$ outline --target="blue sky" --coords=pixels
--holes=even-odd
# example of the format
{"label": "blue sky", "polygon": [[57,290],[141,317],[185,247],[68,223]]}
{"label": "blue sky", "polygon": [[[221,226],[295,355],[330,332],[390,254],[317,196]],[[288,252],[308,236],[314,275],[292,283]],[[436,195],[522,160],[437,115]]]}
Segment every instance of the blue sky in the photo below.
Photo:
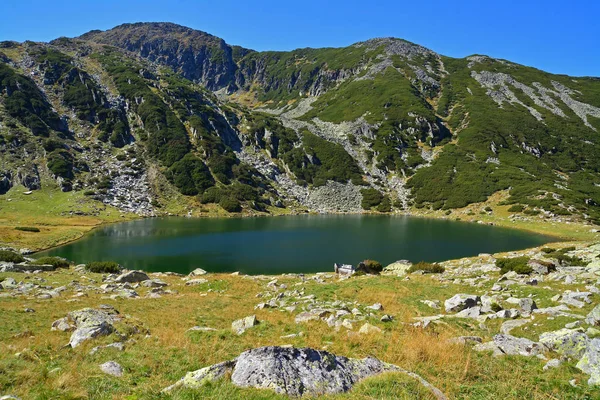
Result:
{"label": "blue sky", "polygon": [[288,50],[300,47],[338,47],[374,37],[390,36],[399,37],[417,43],[447,56],[462,57],[472,54],[485,54],[536,67],[550,72],[581,76],[600,76],[600,1],[584,0],[515,0],[391,1],[366,0],[326,1],[305,0],[301,1],[242,1],[220,0],[205,1],[175,0],[166,1],[148,0],[142,1],[86,0],[72,1],[50,0],[2,0],[0,7],[0,40],[23,40],[46,41],[62,36],[73,37],[94,29],[108,29],[124,22],[155,21],[168,21],[205,31],[223,38],[229,43],[259,50]]}

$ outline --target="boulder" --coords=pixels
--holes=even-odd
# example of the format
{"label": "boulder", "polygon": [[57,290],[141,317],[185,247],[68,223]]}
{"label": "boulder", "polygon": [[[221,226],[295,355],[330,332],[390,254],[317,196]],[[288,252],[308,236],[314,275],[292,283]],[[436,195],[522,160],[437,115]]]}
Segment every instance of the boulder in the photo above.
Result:
{"label": "boulder", "polygon": [[150,279],[146,273],[142,271],[137,271],[133,270],[135,271],[129,271],[122,274],[118,276],[115,280],[116,282],[121,283],[131,283],[142,282]]}
{"label": "boulder", "polygon": [[383,274],[387,274],[399,276],[405,276],[412,265],[411,261],[403,260],[399,260],[383,268]]}
{"label": "boulder", "polygon": [[233,370],[236,360],[227,361],[203,368],[196,371],[189,372],[178,382],[164,389],[163,392],[169,392],[176,388],[181,387],[196,389],[201,387],[206,384],[223,378]]}
{"label": "boulder", "polygon": [[519,310],[515,309],[509,309],[507,310],[501,310],[499,311],[495,314],[497,318],[511,319],[516,318],[520,316],[520,314]]}
{"label": "boulder", "polygon": [[517,319],[515,320],[510,320],[503,322],[500,328],[500,332],[504,334],[509,334],[511,330],[512,330],[527,324],[531,321],[530,320],[524,319]]}
{"label": "boulder", "polygon": [[481,302],[481,312],[484,313],[490,313],[494,312],[494,313],[502,309],[502,308],[499,304],[499,302],[497,296],[493,296],[483,295],[480,300]]}
{"label": "boulder", "polygon": [[74,348],[78,346],[83,342],[99,336],[110,335],[114,330],[113,324],[115,320],[112,315],[104,311],[90,308],[84,308],[84,309],[72,312],[68,314],[68,318],[73,321],[74,321],[76,328],[71,337],[69,342],[70,346]]}
{"label": "boulder", "polygon": [[600,325],[600,304],[597,304],[587,316],[585,319],[585,322],[593,326]]}
{"label": "boulder", "polygon": [[195,269],[189,273],[189,276],[197,276],[206,275],[207,273],[208,272],[200,268],[197,268]]}
{"label": "boulder", "polygon": [[336,356],[327,352],[310,349],[289,349],[278,347],[265,347],[254,350],[246,351],[239,356],[231,377],[233,383],[237,386],[273,389],[277,393],[293,396],[330,394],[346,392],[356,383],[364,378],[388,371],[392,371],[396,369],[393,365],[387,364],[373,358],[369,358],[362,360],[355,360]]}
{"label": "boulder", "polygon": [[165,282],[159,279],[150,279],[142,282],[142,286],[152,288],[154,288],[165,287],[169,285]]}
{"label": "boulder", "polygon": [[52,331],[63,331],[61,332],[73,331],[76,327],[75,325],[71,323],[69,318],[67,317],[63,317],[53,322],[51,328]]}
{"label": "boulder", "polygon": [[534,356],[539,354],[543,354],[546,350],[544,346],[525,338],[520,338],[504,334],[499,334],[494,336],[492,341],[474,347],[475,350],[480,351],[494,351],[494,355],[511,355]]}
{"label": "boulder", "polygon": [[478,336],[458,336],[460,337],[456,337],[449,339],[450,343],[463,345],[474,344],[478,344],[482,343],[482,338]]}
{"label": "boulder", "polygon": [[530,298],[517,298],[511,297],[506,300],[507,303],[513,304],[518,306],[520,310],[523,314],[529,314],[534,310],[538,308],[534,300]]}
{"label": "boulder", "polygon": [[108,362],[101,364],[100,367],[101,371],[105,373],[106,374],[111,375],[116,377],[120,377],[123,375],[123,371],[121,366],[117,363],[113,361],[108,361]]}
{"label": "boulder", "polygon": [[562,361],[558,359],[551,359],[543,366],[543,369],[544,371],[548,370],[552,368],[558,368],[562,363]]}
{"label": "boulder", "polygon": [[452,312],[458,312],[463,310],[467,308],[475,307],[480,300],[480,296],[465,294],[457,294],[452,297],[444,302],[445,309],[447,313]]}
{"label": "boulder", "polygon": [[583,371],[585,373],[590,375],[588,382],[589,386],[596,385],[600,385],[600,339],[592,339],[588,344],[585,352],[582,357],[576,365],[576,367]]}
{"label": "boulder", "polygon": [[455,315],[455,317],[462,318],[476,318],[480,316],[481,312],[481,307],[479,306],[474,306],[476,307],[467,308],[459,312]]}
{"label": "boulder", "polygon": [[550,349],[564,356],[577,359],[581,358],[584,353],[589,342],[589,339],[582,329],[568,329],[564,328],[557,331],[541,333],[539,343],[544,345]]}
{"label": "boulder", "polygon": [[371,357],[363,359],[352,359],[313,349],[271,346],[244,351],[237,359],[207,367],[197,371],[188,373],[182,380],[164,390],[168,392],[177,387],[197,388],[208,382],[223,378],[231,371],[231,380],[234,385],[240,387],[248,387],[273,390],[277,393],[295,397],[304,396],[319,396],[346,392],[363,379],[386,372],[397,372],[406,374],[417,380],[431,391],[436,399],[441,400],[447,399],[445,395],[418,375],[391,364],[385,363]]}
{"label": "boulder", "polygon": [[193,286],[208,283],[208,280],[203,278],[199,278],[195,279],[192,279],[186,282],[186,286]]}
{"label": "boulder", "polygon": [[420,302],[434,309],[440,309],[441,307],[441,302],[438,300],[420,300]]}
{"label": "boulder", "polygon": [[369,309],[376,311],[382,311],[383,309],[383,307],[381,303],[376,303],[372,305],[367,307]]}
{"label": "boulder", "polygon": [[370,334],[374,334],[381,333],[382,331],[379,327],[372,325],[368,323],[364,323],[359,330],[359,334],[366,334],[366,335]]}
{"label": "boulder", "polygon": [[12,289],[17,287],[17,283],[15,279],[11,277],[8,277],[1,282],[1,285],[3,289]]}
{"label": "boulder", "polygon": [[248,329],[249,329],[258,324],[258,321],[255,315],[251,315],[241,319],[237,320],[232,323],[232,329],[237,335],[241,335],[242,334]]}

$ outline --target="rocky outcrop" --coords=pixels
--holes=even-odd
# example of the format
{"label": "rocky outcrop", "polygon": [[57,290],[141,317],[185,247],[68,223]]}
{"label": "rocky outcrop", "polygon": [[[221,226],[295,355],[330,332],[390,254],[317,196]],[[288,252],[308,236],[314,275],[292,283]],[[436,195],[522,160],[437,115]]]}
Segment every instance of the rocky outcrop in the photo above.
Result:
{"label": "rocky outcrop", "polygon": [[306,348],[289,348],[270,346],[246,351],[234,360],[214,365],[188,374],[180,381],[164,390],[170,391],[179,387],[196,388],[211,381],[220,379],[230,373],[232,384],[241,387],[250,387],[273,390],[278,393],[293,396],[315,396],[347,392],[357,383],[365,378],[387,372],[395,372],[407,374],[426,386],[438,400],[447,399],[443,393],[419,376],[394,365],[385,363],[371,357],[360,360],[339,356],[323,351]]}

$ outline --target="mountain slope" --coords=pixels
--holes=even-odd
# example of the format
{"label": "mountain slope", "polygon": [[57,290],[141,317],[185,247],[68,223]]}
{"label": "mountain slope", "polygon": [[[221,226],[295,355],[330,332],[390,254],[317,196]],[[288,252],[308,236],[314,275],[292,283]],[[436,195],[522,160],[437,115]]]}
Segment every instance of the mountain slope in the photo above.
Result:
{"label": "mountain slope", "polygon": [[[600,80],[595,78],[570,78],[483,56],[453,59],[397,38],[374,39],[343,48],[300,49],[289,52],[258,52],[231,45],[209,34],[168,23],[124,24],[106,32],[92,31],[76,39],[59,39],[49,44],[3,44],[2,67],[7,79],[28,79],[34,104],[20,103],[7,85],[0,113],[16,123],[17,130],[40,136],[45,128],[55,140],[73,141],[89,146],[78,153],[72,147],[40,151],[40,155],[64,189],[96,190],[83,166],[77,165],[96,143],[116,157],[121,149],[135,157],[139,175],[135,178],[149,188],[143,190],[147,213],[160,212],[152,204],[167,204],[164,193],[181,194],[190,207],[219,202],[227,209],[267,210],[274,205],[300,205],[315,210],[332,211],[387,210],[412,206],[446,210],[484,201],[495,192],[508,190],[507,204],[522,204],[514,209],[551,218],[583,218],[594,222],[600,219],[599,133],[600,127]],[[23,172],[3,166],[7,182],[23,179]],[[117,199],[130,190],[123,186],[108,200],[123,208]]]}

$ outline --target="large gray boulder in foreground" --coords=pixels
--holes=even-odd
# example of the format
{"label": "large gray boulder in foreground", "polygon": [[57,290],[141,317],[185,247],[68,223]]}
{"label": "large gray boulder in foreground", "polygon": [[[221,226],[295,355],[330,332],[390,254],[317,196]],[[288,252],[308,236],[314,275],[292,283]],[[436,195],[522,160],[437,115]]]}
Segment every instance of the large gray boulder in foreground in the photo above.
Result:
{"label": "large gray boulder in foreground", "polygon": [[170,391],[178,387],[197,388],[207,383],[224,377],[231,373],[231,381],[235,386],[271,389],[278,393],[293,396],[314,396],[346,392],[352,388],[354,384],[365,378],[387,372],[404,373],[416,379],[430,390],[438,400],[447,400],[445,395],[418,375],[391,364],[385,363],[375,358],[353,359],[335,355],[328,352],[306,348],[294,348],[271,346],[244,351],[237,359],[214,365],[189,373],[181,380],[164,391]]}

